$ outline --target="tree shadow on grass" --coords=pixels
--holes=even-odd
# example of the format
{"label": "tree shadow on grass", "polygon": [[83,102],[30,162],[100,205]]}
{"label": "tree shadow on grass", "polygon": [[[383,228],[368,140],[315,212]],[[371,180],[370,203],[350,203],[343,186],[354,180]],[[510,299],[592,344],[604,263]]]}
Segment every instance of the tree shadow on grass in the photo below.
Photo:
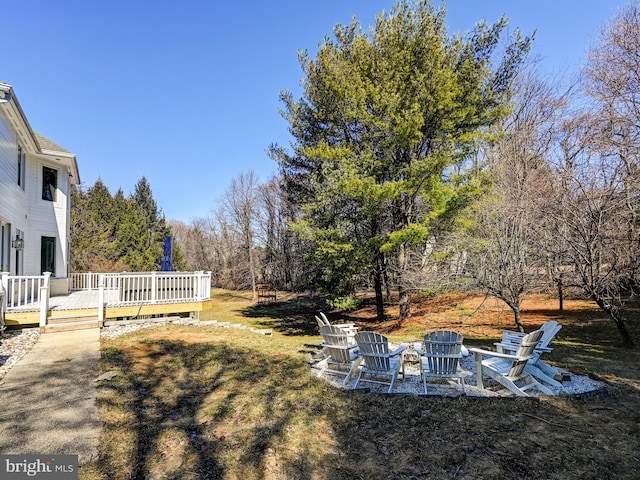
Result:
{"label": "tree shadow on grass", "polygon": [[[312,478],[312,472],[318,472],[318,459],[313,444],[315,440],[306,434],[306,428],[322,430],[322,425],[338,423],[339,411],[331,408],[320,396],[308,392],[325,387],[310,376],[305,361],[282,355],[268,355],[226,343],[197,343],[165,339],[142,340],[133,348],[107,348],[103,350],[102,370],[115,370],[119,375],[102,386],[99,399],[105,430],[101,443],[97,470],[108,480],[160,478],[198,479],[231,477],[236,478]],[[284,439],[297,434],[295,454],[288,454],[281,449]]]}
{"label": "tree shadow on grass", "polygon": [[228,331],[215,342],[182,340],[180,330],[174,327],[162,338],[157,336],[118,348],[106,348],[103,352],[103,370],[117,370],[120,374],[105,385],[100,402],[113,413],[104,416],[107,431],[117,431],[132,442],[131,455],[123,460],[122,441],[101,442],[100,467],[108,480],[155,478],[333,478],[600,478],[614,476],[630,479],[640,466],[635,452],[637,444],[636,390],[588,398],[435,398],[409,395],[387,396],[335,389],[312,377],[303,359],[273,349],[248,349],[241,333]]}
{"label": "tree shadow on grass", "polygon": [[249,306],[242,310],[242,314],[247,318],[260,319],[255,322],[262,328],[270,328],[286,336],[315,336],[319,334],[317,323],[314,317],[318,312],[328,309],[324,297],[307,295],[299,295],[294,298],[269,304],[256,304]]}

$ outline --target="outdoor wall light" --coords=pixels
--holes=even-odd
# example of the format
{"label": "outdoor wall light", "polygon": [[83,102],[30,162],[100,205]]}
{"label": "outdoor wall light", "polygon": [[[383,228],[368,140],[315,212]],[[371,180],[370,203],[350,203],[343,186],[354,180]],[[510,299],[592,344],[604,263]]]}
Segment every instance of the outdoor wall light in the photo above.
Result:
{"label": "outdoor wall light", "polygon": [[11,94],[2,90],[0,90],[0,103],[6,103],[10,101],[11,99]]}
{"label": "outdoor wall light", "polygon": [[24,248],[24,240],[20,238],[20,237],[16,235],[16,237],[12,242],[12,247],[16,249],[17,250],[23,250]]}

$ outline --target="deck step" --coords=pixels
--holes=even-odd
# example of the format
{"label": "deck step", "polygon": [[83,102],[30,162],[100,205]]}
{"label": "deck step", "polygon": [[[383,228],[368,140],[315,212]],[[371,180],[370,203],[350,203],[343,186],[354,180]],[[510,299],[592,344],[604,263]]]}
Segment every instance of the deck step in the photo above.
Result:
{"label": "deck step", "polygon": [[77,330],[85,329],[100,328],[101,324],[96,314],[90,315],[49,317],[47,321],[48,322],[46,326],[40,328],[41,333],[46,333]]}
{"label": "deck step", "polygon": [[90,312],[92,313],[82,314],[56,315],[47,317],[47,324],[72,323],[81,322],[89,320],[98,320],[98,312]]}

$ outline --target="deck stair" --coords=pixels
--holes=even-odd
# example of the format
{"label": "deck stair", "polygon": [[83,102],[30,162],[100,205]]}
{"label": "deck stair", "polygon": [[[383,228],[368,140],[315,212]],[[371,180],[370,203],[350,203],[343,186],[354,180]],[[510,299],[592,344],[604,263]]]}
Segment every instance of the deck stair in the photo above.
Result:
{"label": "deck stair", "polygon": [[53,315],[48,317],[46,326],[41,327],[41,333],[47,333],[85,329],[100,328],[101,324],[98,318],[98,314],[95,310],[88,313],[77,313],[66,315]]}

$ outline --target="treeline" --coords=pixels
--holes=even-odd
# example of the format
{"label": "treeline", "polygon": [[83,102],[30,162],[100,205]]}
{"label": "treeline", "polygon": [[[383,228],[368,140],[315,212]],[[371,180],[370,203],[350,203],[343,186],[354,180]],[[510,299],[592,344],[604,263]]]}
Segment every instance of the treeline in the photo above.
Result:
{"label": "treeline", "polygon": [[380,15],[373,30],[365,30],[355,19],[351,25],[335,27],[333,38],[326,38],[314,59],[301,53],[303,95],[297,99],[287,91],[282,92],[283,114],[294,140],[289,148],[272,145],[268,153],[279,165],[279,175],[261,184],[253,172],[242,173],[231,182],[209,217],[167,225],[152,198],[148,183],[143,178],[128,199],[119,191],[112,197],[101,182],[86,191],[73,192],[72,267],[76,270],[158,270],[164,237],[171,229],[180,250],[174,256],[177,268],[211,271],[213,285],[233,289],[255,289],[256,283],[271,283],[278,289],[297,291],[311,289],[324,291],[335,305],[348,305],[359,288],[375,291],[378,318],[384,318],[393,291],[399,303],[400,321],[411,314],[411,295],[417,291],[437,292],[448,288],[480,290],[505,302],[513,310],[515,325],[521,329],[520,308],[522,295],[533,290],[575,291],[594,301],[612,320],[626,345],[634,345],[624,318],[624,300],[640,288],[640,87],[639,81],[640,13],[637,3],[632,3],[604,28],[578,78],[567,91],[541,78],[527,56],[532,39],[515,30],[508,36],[506,18],[491,25],[481,22],[467,35],[447,35],[444,8],[425,0],[399,2],[390,13]]}
{"label": "treeline", "polygon": [[298,208],[288,201],[275,177],[262,185],[252,170],[235,178],[218,201],[218,206],[209,217],[193,220],[190,224],[171,220],[169,224],[184,256],[187,269],[212,271],[212,284],[223,288],[236,289],[255,289],[256,283],[272,283],[277,289],[295,291],[313,288],[314,280],[307,261],[307,254],[312,246],[295,236],[289,225],[296,217]]}
{"label": "treeline", "polygon": [[636,2],[626,7],[602,32],[573,88],[565,91],[537,76],[527,57],[531,40],[516,30],[505,38],[506,18],[491,25],[481,22],[468,35],[447,35],[444,10],[426,1],[400,1],[390,13],[381,15],[370,32],[357,23],[336,27],[332,38],[327,37],[314,58],[301,54],[304,93],[297,99],[288,91],[282,92],[283,113],[294,139],[289,150],[274,144],[268,152],[280,167],[280,176],[260,185],[251,171],[233,180],[211,217],[171,225],[185,256],[187,269],[212,270],[214,284],[229,288],[253,288],[257,282],[269,282],[281,289],[322,289],[334,300],[347,299],[360,287],[375,291],[378,316],[382,319],[392,290],[398,294],[401,320],[411,314],[411,292],[455,287],[479,289],[508,303],[520,328],[520,297],[533,289],[572,289],[593,300],[610,316],[627,346],[633,344],[623,316],[623,302],[640,284],[640,119],[637,52],[640,48],[640,16]]}
{"label": "treeline", "polygon": [[[156,271],[160,269],[164,247],[165,237],[171,234],[168,226],[162,213],[153,197],[151,188],[146,178],[142,177],[136,184],[133,192],[126,198],[121,188],[113,196],[100,179],[91,187],[84,189],[79,187],[73,188],[71,194],[70,269],[75,272],[88,272]],[[173,262],[176,271],[185,267],[179,248],[174,247]]]}

